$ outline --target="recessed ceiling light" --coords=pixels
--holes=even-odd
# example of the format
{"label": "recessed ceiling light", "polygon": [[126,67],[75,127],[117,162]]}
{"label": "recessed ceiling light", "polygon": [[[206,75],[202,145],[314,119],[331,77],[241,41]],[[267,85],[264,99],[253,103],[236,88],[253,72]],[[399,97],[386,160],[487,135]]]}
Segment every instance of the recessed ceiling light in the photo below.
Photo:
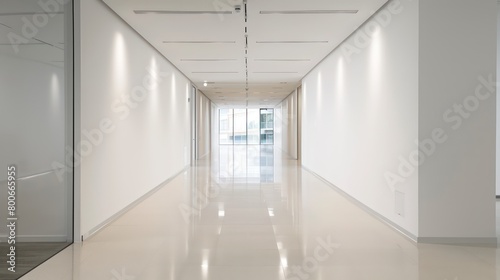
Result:
{"label": "recessed ceiling light", "polygon": [[263,44],[265,43],[270,44],[298,44],[302,43],[306,44],[327,43],[330,41],[309,41],[304,40],[300,41],[256,41],[256,43]]}
{"label": "recessed ceiling light", "polygon": [[24,43],[20,42],[22,43],[0,43],[0,45],[4,46],[17,45],[47,45],[44,43]]}
{"label": "recessed ceiling light", "polygon": [[[0,16],[22,16],[22,15],[26,16],[33,15],[37,15],[41,13],[39,12],[15,12],[11,13],[0,13]],[[45,12],[45,11],[42,13],[49,15],[65,14],[64,13],[64,12]]]}
{"label": "recessed ceiling light", "polygon": [[176,10],[178,11],[172,10],[134,10],[134,13],[139,15],[150,14],[179,14],[183,15],[194,14],[198,15],[201,14],[231,14],[234,12],[227,10],[229,11],[217,11],[213,10],[203,11],[190,11],[182,10],[184,11]]}
{"label": "recessed ceiling light", "polygon": [[199,72],[192,72],[190,73],[197,74],[236,74],[240,72],[207,72],[201,71]]}
{"label": "recessed ceiling light", "polygon": [[208,85],[207,81],[206,83],[205,81],[203,85],[205,86],[203,87],[205,87],[209,86]]}
{"label": "recessed ceiling light", "polygon": [[295,62],[304,61],[311,61],[311,59],[254,59],[254,61],[260,61],[277,62],[286,62],[291,61]]}
{"label": "recessed ceiling light", "polygon": [[237,42],[235,41],[163,41],[163,43],[172,44],[233,44]]}
{"label": "recessed ceiling light", "polygon": [[358,13],[358,10],[288,10],[282,11],[276,10],[278,11],[260,11],[260,14],[281,14],[286,15],[305,14],[354,14]]}
{"label": "recessed ceiling light", "polygon": [[295,74],[299,72],[279,72],[275,71],[277,72],[252,72],[255,74]]}
{"label": "recessed ceiling light", "polygon": [[182,61],[199,62],[206,62],[223,61],[235,61],[238,59],[179,59]]}

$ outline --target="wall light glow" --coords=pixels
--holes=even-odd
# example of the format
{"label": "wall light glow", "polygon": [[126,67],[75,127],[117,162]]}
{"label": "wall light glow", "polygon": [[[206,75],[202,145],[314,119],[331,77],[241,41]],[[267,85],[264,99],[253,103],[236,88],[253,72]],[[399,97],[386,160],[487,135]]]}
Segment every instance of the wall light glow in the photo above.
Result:
{"label": "wall light glow", "polygon": [[337,64],[337,87],[338,95],[341,96],[342,96],[345,91],[345,65],[344,58],[342,57],[340,57]]}
{"label": "wall light glow", "polygon": [[377,94],[381,91],[381,81],[383,69],[383,58],[382,33],[379,26],[374,31],[372,35],[372,41],[370,47],[369,69],[370,89],[371,92]]}
{"label": "wall light glow", "polygon": [[114,42],[112,51],[113,55],[112,68],[113,66],[112,72],[114,76],[113,79],[113,83],[115,94],[122,95],[128,88],[127,78],[128,66],[126,44],[122,34],[117,32],[114,37]]}
{"label": "wall light glow", "polygon": [[176,107],[176,78],[175,73],[172,73],[171,80],[171,90],[170,94],[171,99],[171,103],[170,105],[172,110],[173,110],[175,116],[176,109],[177,105]]}
{"label": "wall light glow", "polygon": [[59,111],[60,110],[61,98],[61,93],[60,82],[59,78],[56,73],[53,73],[51,77],[50,94],[51,92],[51,102],[52,112],[55,113]]}
{"label": "wall light glow", "polygon": [[150,93],[151,103],[152,110],[155,114],[159,112],[160,108],[159,103],[159,82],[158,84],[159,79],[158,70],[158,66],[156,60],[157,59],[153,56],[151,59],[149,69],[151,70],[149,74],[153,78],[155,85],[151,88]]}
{"label": "wall light glow", "polygon": [[322,72],[320,71],[318,72],[317,87],[317,108],[321,108],[322,98]]}

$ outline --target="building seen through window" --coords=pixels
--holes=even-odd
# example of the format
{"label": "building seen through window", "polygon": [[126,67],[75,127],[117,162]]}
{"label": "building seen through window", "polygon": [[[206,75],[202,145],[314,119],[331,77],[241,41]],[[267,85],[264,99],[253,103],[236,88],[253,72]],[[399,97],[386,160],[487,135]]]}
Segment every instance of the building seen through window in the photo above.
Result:
{"label": "building seen through window", "polygon": [[254,145],[263,144],[274,144],[274,109],[219,109],[219,144],[223,145],[242,144]]}

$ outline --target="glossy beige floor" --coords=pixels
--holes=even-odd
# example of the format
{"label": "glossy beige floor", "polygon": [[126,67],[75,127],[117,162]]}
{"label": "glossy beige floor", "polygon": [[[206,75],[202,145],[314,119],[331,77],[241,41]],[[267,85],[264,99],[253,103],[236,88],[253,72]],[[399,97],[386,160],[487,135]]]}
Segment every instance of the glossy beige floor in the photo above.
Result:
{"label": "glossy beige floor", "polygon": [[298,167],[295,161],[285,159],[270,146],[221,146],[210,163],[206,160],[182,174],[104,230],[82,244],[75,244],[21,279],[46,280],[68,279],[103,280],[137,280],[141,279],[184,280],[210,279],[214,280],[346,279],[389,280],[416,279],[429,280],[500,279],[499,265],[500,252],[494,248],[465,247],[415,244],[357,207],[316,177]]}

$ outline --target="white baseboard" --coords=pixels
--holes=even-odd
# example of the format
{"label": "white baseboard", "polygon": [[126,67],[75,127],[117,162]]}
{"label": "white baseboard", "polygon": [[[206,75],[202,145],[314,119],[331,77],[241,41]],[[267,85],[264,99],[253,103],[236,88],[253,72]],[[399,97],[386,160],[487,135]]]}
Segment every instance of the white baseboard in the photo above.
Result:
{"label": "white baseboard", "polygon": [[417,237],[406,230],[380,214],[367,206],[341,189],[331,183],[324,178],[308,168],[304,166],[301,167],[309,172],[346,198],[364,211],[373,216],[412,241],[418,243],[434,244],[453,245],[466,246],[497,247],[498,241],[497,237],[486,238],[478,237],[480,238],[468,237]]}
{"label": "white baseboard", "polygon": [[330,182],[324,178],[308,168],[304,166],[302,168],[309,172],[339,193],[347,199],[366,212],[387,225],[391,228],[404,236],[414,242],[418,242],[418,238],[413,234],[408,231],[377,212],[367,206],[341,189]]}

